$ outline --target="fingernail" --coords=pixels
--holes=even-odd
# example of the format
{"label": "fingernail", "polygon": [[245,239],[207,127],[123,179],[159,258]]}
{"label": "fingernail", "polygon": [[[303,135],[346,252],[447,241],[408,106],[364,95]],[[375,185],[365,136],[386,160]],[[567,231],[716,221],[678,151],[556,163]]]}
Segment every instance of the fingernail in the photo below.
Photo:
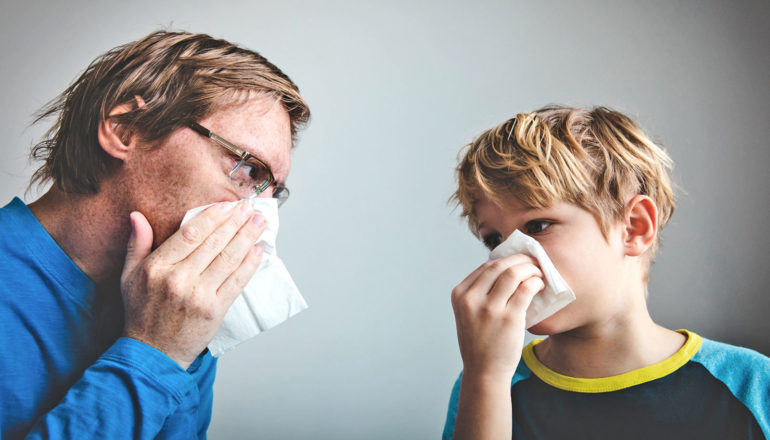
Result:
{"label": "fingernail", "polygon": [[260,215],[259,214],[255,214],[252,218],[251,221],[255,226],[260,227],[265,223],[265,219]]}
{"label": "fingernail", "polygon": [[248,203],[244,202],[240,202],[240,209],[242,213],[247,214],[251,212],[252,210],[251,206]]}

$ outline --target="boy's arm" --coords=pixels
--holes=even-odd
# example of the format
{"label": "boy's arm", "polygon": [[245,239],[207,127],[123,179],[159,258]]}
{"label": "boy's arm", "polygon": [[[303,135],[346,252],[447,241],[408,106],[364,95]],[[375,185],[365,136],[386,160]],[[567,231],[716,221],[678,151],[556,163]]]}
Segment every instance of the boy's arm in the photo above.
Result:
{"label": "boy's arm", "polygon": [[126,337],[118,339],[90,368],[86,369],[81,379],[70,388],[60,403],[49,412],[41,416],[26,437],[30,439],[99,438],[122,439],[148,439],[156,436],[169,416],[176,410],[185,395],[196,385],[193,377],[173,360],[161,352],[139,341]]}
{"label": "boy's arm", "polygon": [[461,384],[457,416],[455,427],[454,439],[488,439],[511,438],[512,432],[512,412],[510,392],[511,379],[504,380],[490,377],[475,377],[464,372]]}
{"label": "boy's arm", "polygon": [[520,359],[524,341],[526,311],[534,296],[543,289],[542,273],[533,258],[518,254],[485,263],[466,278],[452,291],[452,300],[456,321],[459,345],[464,365],[454,435],[454,439],[509,439],[512,435],[510,384]]}

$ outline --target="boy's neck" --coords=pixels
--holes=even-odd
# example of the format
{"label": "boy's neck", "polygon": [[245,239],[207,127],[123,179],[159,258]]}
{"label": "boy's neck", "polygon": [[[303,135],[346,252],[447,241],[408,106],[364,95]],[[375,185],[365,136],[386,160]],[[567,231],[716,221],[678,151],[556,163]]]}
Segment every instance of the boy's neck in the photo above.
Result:
{"label": "boy's neck", "polygon": [[595,322],[567,332],[549,336],[546,340],[535,346],[535,354],[542,363],[555,372],[571,377],[584,378],[596,378],[613,376],[634,370],[660,362],[674,354],[682,347],[686,340],[684,335],[660,326],[653,322],[644,304],[635,312],[601,322]]}

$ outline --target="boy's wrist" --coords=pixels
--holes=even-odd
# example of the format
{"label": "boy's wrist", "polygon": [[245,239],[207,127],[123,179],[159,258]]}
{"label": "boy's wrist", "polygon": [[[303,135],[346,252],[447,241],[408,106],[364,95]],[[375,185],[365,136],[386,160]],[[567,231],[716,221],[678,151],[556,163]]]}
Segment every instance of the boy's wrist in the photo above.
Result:
{"label": "boy's wrist", "polygon": [[511,382],[516,369],[509,371],[495,371],[464,368],[462,375],[462,382],[472,384],[476,387],[490,389],[494,389],[503,385],[507,387]]}

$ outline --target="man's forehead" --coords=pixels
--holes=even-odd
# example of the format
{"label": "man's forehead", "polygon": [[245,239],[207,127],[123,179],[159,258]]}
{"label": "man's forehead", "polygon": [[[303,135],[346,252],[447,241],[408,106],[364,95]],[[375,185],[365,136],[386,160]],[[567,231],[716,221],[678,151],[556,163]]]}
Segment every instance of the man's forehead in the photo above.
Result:
{"label": "man's forehead", "polygon": [[280,102],[274,98],[263,96],[256,96],[246,100],[239,99],[228,105],[224,105],[203,120],[211,124],[211,130],[250,153],[261,160],[269,166],[279,181],[285,180],[290,166],[290,155],[292,144],[290,121],[288,113]]}

